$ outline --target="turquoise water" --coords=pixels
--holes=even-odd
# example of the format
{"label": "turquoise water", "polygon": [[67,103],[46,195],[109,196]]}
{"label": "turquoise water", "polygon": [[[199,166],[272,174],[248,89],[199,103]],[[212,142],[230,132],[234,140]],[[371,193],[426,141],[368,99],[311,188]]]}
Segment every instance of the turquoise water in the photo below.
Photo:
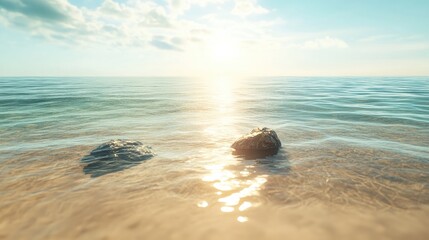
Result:
{"label": "turquoise water", "polygon": [[[29,78],[0,78],[0,205],[1,233],[7,237],[18,238],[37,233],[38,238],[65,236],[72,238],[83,235],[90,237],[98,236],[102,224],[116,226],[116,234],[144,234],[158,238],[169,238],[175,232],[183,233],[189,239],[198,239],[211,229],[218,238],[222,232],[213,221],[233,221],[250,224],[267,221],[264,212],[277,211],[286,207],[301,211],[302,206],[327,206],[323,211],[343,207],[349,210],[374,209],[365,216],[376,216],[380,210],[393,209],[403,215],[402,209],[418,209],[425,216],[405,215],[419,220],[423,224],[429,221],[426,207],[429,203],[429,77],[396,78],[390,77],[307,78],[301,77],[238,79],[130,78]],[[83,172],[79,160],[100,143],[118,138],[139,140],[151,146],[157,153],[156,157],[133,168],[92,179]],[[248,161],[231,156],[229,146],[236,138],[254,128],[267,126],[274,129],[284,145],[277,156]],[[120,215],[127,212],[136,223],[147,224],[148,219],[158,219],[158,228],[129,230],[114,217],[108,217],[85,233],[64,227],[77,222],[83,224],[93,221],[79,214],[80,209],[90,209],[107,201],[112,205],[95,211],[93,216],[102,216],[108,212]],[[176,223],[170,215],[148,210],[171,208],[170,203],[182,216],[192,212],[193,216]],[[284,217],[275,221],[271,227],[282,233],[284,224],[292,224],[289,234],[301,236],[284,212]],[[233,230],[231,236],[239,236],[244,231],[255,237],[270,237],[269,230],[262,224],[258,229],[263,235],[252,235],[253,228]],[[29,222],[46,208],[50,209],[45,221],[37,222],[25,232]],[[184,228],[183,223],[188,225],[197,218],[203,221],[200,232]],[[138,206],[149,213],[138,215],[134,214],[124,204]],[[385,229],[394,231],[395,219],[386,217]],[[418,238],[428,234],[424,227],[414,229],[409,226]],[[351,232],[360,230],[356,222],[346,223]],[[340,238],[342,232],[333,230],[325,237]],[[122,194],[123,198],[119,199],[108,194],[111,190]],[[367,220],[370,227],[380,223],[379,219]],[[243,216],[240,206],[253,206]],[[313,237],[317,239],[325,233],[316,231]],[[376,237],[378,233],[375,229],[369,237]],[[42,225],[51,230],[38,231]],[[167,228],[174,223],[178,229]],[[59,203],[56,196],[60,198],[66,205]],[[59,220],[60,211],[65,219]],[[321,226],[326,223],[319,222],[314,225]],[[156,200],[144,196],[156,196]]]}
{"label": "turquoise water", "polygon": [[[53,148],[84,144],[96,144],[106,139],[122,137],[129,138],[138,137],[152,142],[164,137],[198,135],[198,131],[211,126],[212,122],[222,117],[230,117],[233,125],[245,130],[258,126],[269,126],[286,136],[308,132],[321,135],[315,138],[306,138],[314,145],[320,142],[336,142],[349,145],[368,146],[395,151],[406,152],[417,159],[424,160],[426,154],[425,147],[429,146],[428,138],[429,120],[429,79],[423,78],[276,78],[250,79],[235,85],[227,83],[208,83],[204,80],[195,79],[137,78],[1,78],[0,83],[0,122],[2,143],[0,151],[21,151],[49,147]],[[218,111],[225,104],[225,113]],[[286,144],[297,144],[297,141],[286,142]]]}

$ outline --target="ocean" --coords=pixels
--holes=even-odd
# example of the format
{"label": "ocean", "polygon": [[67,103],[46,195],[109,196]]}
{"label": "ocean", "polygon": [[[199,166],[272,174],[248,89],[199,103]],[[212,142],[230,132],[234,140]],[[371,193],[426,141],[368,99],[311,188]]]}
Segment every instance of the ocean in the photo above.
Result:
{"label": "ocean", "polygon": [[[0,238],[11,239],[293,239],[426,239],[429,234],[429,104],[429,77],[275,77],[239,79],[231,78],[103,78],[87,77],[51,78],[32,77],[12,78],[2,77],[0,83]],[[80,160],[99,145],[112,139],[138,140],[152,147],[157,155],[132,167],[115,171],[108,170],[102,175],[89,175]],[[248,160],[231,154],[230,144],[256,127],[268,127],[276,131],[283,145],[277,156]]]}

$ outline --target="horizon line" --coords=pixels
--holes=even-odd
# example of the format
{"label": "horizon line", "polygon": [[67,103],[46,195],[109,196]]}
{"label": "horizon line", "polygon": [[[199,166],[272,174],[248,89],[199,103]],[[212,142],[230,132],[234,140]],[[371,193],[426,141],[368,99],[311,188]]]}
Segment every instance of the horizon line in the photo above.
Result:
{"label": "horizon line", "polygon": [[0,75],[0,78],[60,78],[76,78],[80,77],[85,78],[240,78],[244,79],[249,78],[269,78],[292,77],[347,77],[351,78],[356,77],[429,77],[429,75],[270,75],[248,76],[186,76],[176,75],[178,76],[170,75],[140,75],[142,76],[134,75],[129,76],[125,75],[110,75],[112,76],[104,75],[76,75],[72,76],[50,75],[10,75],[12,76],[4,75],[5,76]]}

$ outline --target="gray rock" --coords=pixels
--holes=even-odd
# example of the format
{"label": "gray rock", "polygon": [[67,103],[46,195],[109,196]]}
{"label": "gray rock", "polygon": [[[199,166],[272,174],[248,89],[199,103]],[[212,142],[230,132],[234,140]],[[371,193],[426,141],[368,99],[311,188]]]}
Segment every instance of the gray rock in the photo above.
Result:
{"label": "gray rock", "polygon": [[110,173],[123,170],[134,166],[142,162],[155,156],[155,154],[150,146],[145,145],[139,141],[123,140],[112,140],[102,144],[90,152],[91,153],[81,159],[81,163],[88,164],[83,170],[85,174],[91,174],[93,178]]}
{"label": "gray rock", "polygon": [[263,128],[256,128],[252,130],[249,134],[243,136],[236,141],[231,145],[231,148],[235,149],[234,153],[238,155],[255,155],[255,157],[262,157],[276,154],[281,146],[281,142],[278,137],[275,131],[265,127]]}

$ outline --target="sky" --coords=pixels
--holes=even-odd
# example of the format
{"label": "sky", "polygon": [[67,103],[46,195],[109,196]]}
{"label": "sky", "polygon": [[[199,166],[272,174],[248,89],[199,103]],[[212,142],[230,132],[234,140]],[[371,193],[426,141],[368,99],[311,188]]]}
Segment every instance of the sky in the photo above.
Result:
{"label": "sky", "polygon": [[424,0],[212,0],[0,0],[0,76],[229,76],[429,76],[429,1]]}

